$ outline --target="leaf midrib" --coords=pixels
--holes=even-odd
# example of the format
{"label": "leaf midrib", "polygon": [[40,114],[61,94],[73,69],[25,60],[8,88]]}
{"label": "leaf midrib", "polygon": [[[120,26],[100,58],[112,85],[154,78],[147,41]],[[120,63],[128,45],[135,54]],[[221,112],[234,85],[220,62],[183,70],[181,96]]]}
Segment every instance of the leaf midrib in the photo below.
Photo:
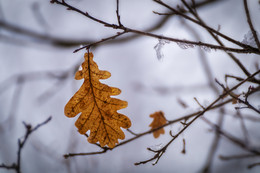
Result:
{"label": "leaf midrib", "polygon": [[[90,88],[92,92],[94,103],[95,106],[96,104],[99,113],[100,113],[102,123],[104,124],[105,131],[107,135],[106,136],[108,137],[109,143],[111,143],[114,141],[111,141],[109,136],[105,125],[106,123],[105,124],[104,119],[101,112],[96,100],[96,98],[94,92],[94,88],[93,90],[94,86],[92,85],[91,70],[92,72],[91,68],[89,54],[88,55],[88,72],[89,78]],[[100,124],[99,125],[97,131],[99,130]],[[97,132],[94,137],[95,139],[95,137],[97,134]]]}

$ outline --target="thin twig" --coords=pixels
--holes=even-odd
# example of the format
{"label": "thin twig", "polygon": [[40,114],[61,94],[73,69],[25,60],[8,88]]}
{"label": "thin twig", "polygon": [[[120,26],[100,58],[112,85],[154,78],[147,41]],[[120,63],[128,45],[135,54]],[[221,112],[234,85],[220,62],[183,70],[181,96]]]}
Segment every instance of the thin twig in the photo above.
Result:
{"label": "thin twig", "polygon": [[[245,79],[237,76],[231,75],[226,74],[225,76],[225,80],[226,82],[228,78],[232,78],[238,80],[236,81],[241,81]],[[254,79],[249,80],[248,82],[251,82],[256,84],[260,84],[260,81],[254,78]]]}
{"label": "thin twig", "polygon": [[251,169],[256,166],[260,166],[260,162],[256,162],[258,163],[255,163],[248,165],[248,169]]}
{"label": "thin twig", "polygon": [[186,154],[186,140],[183,138],[182,142],[183,140],[183,148],[181,152],[182,154]]}
{"label": "thin twig", "polygon": [[260,50],[260,44],[256,30],[255,30],[253,25],[252,22],[249,11],[248,7],[247,0],[242,1],[244,2],[244,6],[247,19],[247,21],[251,30],[252,33],[255,41],[259,50]]}
{"label": "thin twig", "polygon": [[[260,54],[260,51],[250,46],[242,44],[241,42],[240,46],[244,48],[242,49],[227,47],[220,46],[207,43],[204,43],[200,41],[198,42],[185,40],[183,39],[178,39],[170,37],[166,37],[164,36],[151,33],[138,30],[126,27],[122,25],[115,24],[111,24],[107,22],[96,18],[86,12],[84,12],[70,5],[64,1],[53,0],[52,2],[66,7],[71,10],[81,14],[90,19],[94,21],[104,25],[105,27],[109,27],[115,29],[120,29],[124,31],[124,32],[133,33],[141,35],[155,38],[160,39],[171,41],[180,44],[187,44],[195,46],[204,47],[206,47],[212,49],[227,51],[239,53],[251,53]],[[239,41],[237,44],[240,43]]]}
{"label": "thin twig", "polygon": [[[154,157],[145,161],[143,161],[135,163],[135,165],[144,164],[149,162],[153,160],[156,160],[155,164],[157,163],[163,154],[167,149],[170,144],[177,139],[179,135],[183,133],[190,125],[203,115],[204,115],[204,113],[211,109],[213,106],[227,94],[228,94],[239,87],[243,84],[248,80],[251,78],[252,78],[260,72],[260,70],[257,71],[246,79],[236,85],[230,89],[225,91],[225,93],[221,95],[216,99],[200,113],[194,117],[191,121],[184,126],[183,129],[178,132],[166,145],[159,150],[157,152],[154,156]],[[239,141],[234,139],[233,139],[235,143],[244,148],[247,148],[250,152],[257,153],[257,154],[260,153],[260,151],[259,151],[249,148]],[[234,138],[229,136],[228,136],[226,135],[227,138]]]}
{"label": "thin twig", "polygon": [[[149,134],[151,134],[155,131],[170,125],[181,121],[184,120],[188,119],[197,115],[201,113],[201,111],[199,111],[197,112],[183,116],[180,118],[173,120],[168,121],[167,123],[157,128],[153,129],[140,133],[136,133],[136,136],[133,137],[128,139],[121,142],[112,149],[114,149],[118,147],[126,144],[137,139]],[[233,101],[231,100],[233,99],[229,99],[221,103],[217,104],[211,108],[211,110],[216,109]],[[89,155],[91,155],[87,152],[85,153],[69,153],[64,155],[68,158],[69,157],[79,156]],[[102,147],[98,144],[94,144],[96,145],[101,148]],[[87,133],[86,135],[85,133],[86,137],[88,137]],[[95,153],[95,152],[89,152],[91,153]],[[100,154],[98,153],[96,153],[96,154]],[[108,151],[107,149],[106,151]]]}
{"label": "thin twig", "polygon": [[[208,62],[205,52],[201,50],[199,50],[199,56],[204,70],[204,74],[205,74],[208,81],[209,86],[211,87],[215,94],[215,95],[219,95],[219,91],[214,82],[213,77],[212,71]],[[214,138],[207,156],[205,165],[202,171],[203,173],[207,173],[210,172],[217,149],[219,145],[220,136],[218,132],[216,130]],[[219,110],[220,114],[218,117],[217,123],[220,128],[221,128],[224,121],[224,116],[225,110],[222,106]],[[191,27],[185,23],[184,19],[182,23],[186,24],[187,29],[192,33],[197,40],[200,40],[199,34]],[[204,23],[199,17],[195,8],[191,8],[190,11],[198,20]],[[219,39],[213,34],[209,31],[212,36],[218,41]],[[203,108],[201,109],[205,109],[198,101],[197,99],[197,103]],[[218,43],[222,46],[225,46],[220,42]],[[194,0],[193,3],[195,3]]]}
{"label": "thin twig", "polygon": [[[250,104],[247,100],[248,99],[243,100],[238,97],[237,97],[232,93],[229,92],[228,95],[230,95],[233,99],[237,100],[241,103],[245,104],[247,107],[248,108],[253,110],[259,114],[260,114],[260,110],[259,110]],[[224,86],[225,85],[221,84],[218,80],[215,81],[222,87],[224,91],[228,91],[227,90]]]}
{"label": "thin twig", "polygon": [[204,28],[220,36],[228,41],[233,43],[246,49],[256,49],[248,45],[242,43],[231,38],[226,35],[225,35],[214,29],[206,25],[205,25],[199,21],[196,20],[173,8],[168,5],[160,0],[154,0],[154,1],[163,6],[174,12],[174,13],[179,15],[188,20],[199,25]]}
{"label": "thin twig", "polygon": [[[239,59],[234,56],[231,52],[226,52],[229,57],[234,61],[247,76],[250,76],[251,75],[249,71],[246,68],[239,60]],[[191,14],[193,14],[193,16],[197,19],[199,23],[201,23],[202,26],[207,26],[206,24],[201,18],[196,11],[193,10],[188,4],[185,0],[182,0],[183,4],[188,8]],[[224,43],[216,36],[212,30],[207,27],[205,28],[212,37],[217,41],[219,45],[225,47]]]}
{"label": "thin twig", "polygon": [[246,127],[246,125],[243,117],[240,112],[241,111],[237,111],[237,114],[236,114],[240,121],[241,127],[244,137],[245,142],[248,143],[249,143],[249,133]]}
{"label": "thin twig", "polygon": [[222,160],[229,160],[238,159],[242,159],[254,157],[260,157],[260,155],[252,154],[240,154],[242,155],[237,155],[225,156],[221,155],[218,157]]}
{"label": "thin twig", "polygon": [[226,132],[219,128],[219,126],[213,123],[204,117],[201,119],[203,120],[212,127],[220,133],[218,134],[220,134],[233,143],[249,152],[251,152],[251,153],[256,155],[260,155],[260,150],[256,148],[254,148],[250,146],[249,146],[245,143],[239,139]]}
{"label": "thin twig", "polygon": [[0,165],[0,168],[7,169],[12,169],[16,171],[17,173],[21,173],[21,156],[22,150],[28,139],[31,134],[35,131],[42,126],[46,124],[51,120],[51,116],[48,118],[43,122],[37,125],[36,125],[33,129],[31,125],[24,122],[23,123],[26,129],[26,132],[24,137],[18,139],[18,144],[17,159],[16,163],[11,164],[13,165],[8,165],[4,164],[4,163]]}
{"label": "thin twig", "polygon": [[112,40],[128,32],[124,31],[122,32],[117,32],[117,34],[106,38],[104,38],[99,41],[98,41],[88,44],[87,45],[82,47],[75,50],[74,51],[73,53],[75,53],[79,51],[80,50],[85,49],[89,49],[91,47],[96,45],[107,41]]}
{"label": "thin twig", "polygon": [[119,0],[116,0],[116,12],[118,24],[120,26],[122,26],[119,13]]}

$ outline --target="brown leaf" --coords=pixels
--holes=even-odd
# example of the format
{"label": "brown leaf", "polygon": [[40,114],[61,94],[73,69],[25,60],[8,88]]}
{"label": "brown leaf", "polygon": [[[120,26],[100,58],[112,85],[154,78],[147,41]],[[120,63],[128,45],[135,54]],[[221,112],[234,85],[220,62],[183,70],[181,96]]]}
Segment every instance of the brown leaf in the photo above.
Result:
{"label": "brown leaf", "polygon": [[237,104],[238,103],[238,99],[240,95],[236,94],[231,92],[230,94],[233,96],[232,99],[232,104]]}
{"label": "brown leaf", "polygon": [[[152,128],[150,129],[155,129],[165,124],[166,124],[167,121],[165,117],[164,118],[164,113],[161,111],[157,111],[159,112],[156,112],[150,115],[151,118],[154,118],[152,122],[149,126],[150,127]],[[154,139],[155,138],[157,138],[161,135],[159,134],[163,134],[165,133],[164,128],[161,128],[153,132]]]}
{"label": "brown leaf", "polygon": [[118,143],[118,139],[124,139],[125,137],[124,133],[121,129],[121,127],[126,129],[130,127],[131,123],[130,119],[126,116],[117,112],[117,110],[127,107],[127,102],[114,98],[109,97],[112,95],[118,95],[122,92],[120,89],[103,84],[98,80],[103,79],[108,79],[111,75],[109,71],[103,71],[99,70],[97,64],[93,60],[93,53],[85,53],[84,58],[86,59],[82,64],[82,70],[77,72],[74,79],[79,80],[84,78],[84,82],[81,87],[69,101],[66,105],[64,110],[66,117],[74,117],[78,114],[81,113],[78,119],[75,123],[75,125],[78,129],[79,133],[84,134],[90,129],[90,135],[87,140],[91,143],[99,142],[102,147],[106,145],[111,148],[115,147],[115,144]]}

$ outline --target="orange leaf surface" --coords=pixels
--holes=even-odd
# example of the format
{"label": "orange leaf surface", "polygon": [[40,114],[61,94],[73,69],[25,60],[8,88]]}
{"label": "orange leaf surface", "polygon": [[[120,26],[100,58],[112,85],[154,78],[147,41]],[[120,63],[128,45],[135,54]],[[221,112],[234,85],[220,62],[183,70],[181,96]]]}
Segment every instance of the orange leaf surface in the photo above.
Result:
{"label": "orange leaf surface", "polygon": [[[167,121],[165,117],[164,118],[164,113],[161,111],[157,111],[159,112],[156,112],[150,115],[151,118],[153,118],[153,120],[151,124],[148,126],[152,128],[150,129],[155,129],[165,124],[166,124]],[[159,134],[164,134],[165,132],[163,128],[161,128],[153,132],[154,139],[155,138],[157,138],[161,135]]]}
{"label": "orange leaf surface", "polygon": [[118,95],[122,92],[120,89],[103,84],[98,80],[103,79],[108,79],[111,75],[109,71],[103,71],[99,70],[97,64],[93,60],[93,53],[85,53],[84,58],[86,59],[82,64],[82,70],[78,71],[75,75],[75,80],[85,79],[81,87],[74,95],[69,101],[66,105],[64,110],[66,117],[74,117],[78,114],[81,113],[75,124],[78,129],[79,133],[84,134],[90,129],[90,134],[88,138],[88,142],[93,143],[99,142],[102,147],[106,145],[111,148],[115,147],[115,144],[118,143],[118,139],[124,139],[125,137],[124,133],[121,129],[121,127],[126,129],[130,127],[131,123],[130,119],[126,116],[117,112],[117,110],[127,107],[127,102],[114,98],[109,97],[112,95]]}

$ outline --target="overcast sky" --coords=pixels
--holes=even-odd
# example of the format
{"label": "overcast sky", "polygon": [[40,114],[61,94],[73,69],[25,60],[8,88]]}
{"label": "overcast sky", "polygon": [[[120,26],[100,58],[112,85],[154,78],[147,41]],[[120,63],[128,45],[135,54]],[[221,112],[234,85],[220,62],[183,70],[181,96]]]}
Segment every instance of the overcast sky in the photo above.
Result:
{"label": "overcast sky", "polygon": [[[83,62],[84,49],[74,54],[73,51],[82,45],[64,47],[51,44],[50,40],[36,39],[26,35],[8,31],[8,29],[0,27],[0,155],[0,163],[12,164],[16,160],[17,140],[25,134],[24,121],[34,126],[52,116],[52,120],[33,133],[28,140],[22,152],[22,173],[29,173],[56,173],[111,172],[118,173],[147,172],[151,173],[162,172],[180,172],[184,173],[199,172],[204,166],[214,135],[209,126],[201,120],[197,120],[185,133],[172,143],[156,166],[152,166],[153,161],[143,165],[135,166],[134,163],[152,158],[154,153],[148,151],[146,147],[159,148],[167,143],[172,138],[169,134],[170,129],[175,135],[183,126],[179,123],[165,128],[166,134],[155,140],[152,135],[147,135],[107,153],[93,156],[74,157],[65,160],[62,154],[77,152],[85,152],[100,151],[100,148],[88,143],[86,137],[78,133],[74,123],[77,118],[67,118],[64,114],[64,106],[79,88],[83,81],[75,81],[73,69]],[[197,111],[201,109],[194,100],[194,96],[205,106],[212,102],[217,96],[209,86],[200,58],[202,50],[212,71],[212,76],[224,83],[224,74],[246,77],[237,66],[224,52],[220,51],[197,48],[182,49],[184,45],[178,45],[174,43],[167,43],[161,48],[162,59],[158,60],[155,46],[159,43],[158,39],[147,37],[139,37],[128,41],[120,42],[108,42],[93,48],[94,59],[101,70],[108,70],[113,75],[109,79],[101,81],[111,86],[120,88],[122,92],[117,98],[128,101],[128,107],[119,111],[131,118],[132,124],[131,130],[136,133],[147,131],[152,120],[149,116],[153,112],[162,110],[169,121]],[[0,20],[21,28],[39,33],[47,38],[78,41],[83,40],[96,41],[114,35],[117,31],[90,20],[83,16],[56,4],[52,4],[47,0],[14,0],[8,1],[0,0]],[[242,1],[231,0],[220,2],[198,9],[198,12],[208,25],[239,41],[243,41],[245,35],[249,30]],[[122,24],[133,29],[146,30],[159,21],[163,16],[156,15],[152,11],[163,12],[168,11],[151,0],[120,0],[120,14]],[[192,27],[199,36],[201,41],[216,44],[202,28],[176,17],[172,17],[159,29],[153,32],[160,35],[189,40],[197,40],[188,28]],[[233,172],[242,173],[248,171],[247,166],[256,161],[252,159],[224,161],[218,159],[218,155],[233,155],[245,152],[226,140],[222,139],[213,164],[213,172]],[[116,23],[116,0],[72,0],[68,2],[96,17],[111,23]],[[224,124],[224,129],[237,136],[242,137],[241,127],[239,120],[227,114]],[[236,54],[239,59],[251,72],[255,72],[255,63],[259,62],[259,56],[248,54]],[[257,1],[249,1],[249,8],[256,30],[260,31],[260,22],[257,18],[260,12],[260,7]],[[246,124],[249,132],[252,145],[259,144],[260,135],[254,131],[259,130],[259,124],[247,120]],[[218,111],[213,111],[204,115],[215,123],[217,119]],[[186,154],[181,153],[183,146],[182,139],[186,140]],[[54,77],[69,72],[63,80]],[[228,105],[227,112],[234,111],[234,105]],[[177,100],[182,100],[188,107],[182,107]],[[259,172],[260,168],[255,166],[250,172]],[[177,2],[165,1],[175,8]],[[126,139],[133,136],[125,129]],[[259,102],[259,94],[251,99]],[[257,114],[251,111],[244,111],[253,116]],[[235,85],[237,81],[231,80],[228,84]],[[0,173],[9,171],[0,168]],[[17,80],[18,75],[25,77]],[[234,46],[228,42],[227,46]]]}

